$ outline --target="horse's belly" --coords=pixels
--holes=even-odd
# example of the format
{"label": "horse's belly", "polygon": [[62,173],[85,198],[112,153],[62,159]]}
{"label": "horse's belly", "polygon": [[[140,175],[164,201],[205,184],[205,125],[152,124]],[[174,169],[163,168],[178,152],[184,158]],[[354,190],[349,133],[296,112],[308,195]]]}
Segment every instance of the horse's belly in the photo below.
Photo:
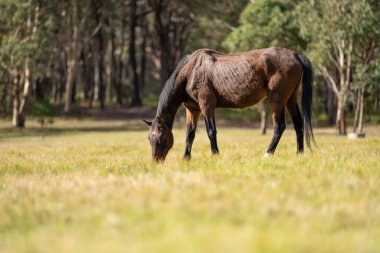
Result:
{"label": "horse's belly", "polygon": [[250,62],[246,60],[238,60],[240,61],[217,63],[215,66],[212,77],[212,84],[217,97],[217,106],[221,107],[244,108],[255,104],[265,97],[264,85],[263,78],[257,70],[256,62]]}
{"label": "horse's belly", "polygon": [[217,107],[236,108],[243,108],[254,105],[260,101],[264,98],[266,94],[261,81],[257,80],[252,80],[248,83],[243,81],[235,83],[224,83],[214,84],[214,87],[217,98]]}

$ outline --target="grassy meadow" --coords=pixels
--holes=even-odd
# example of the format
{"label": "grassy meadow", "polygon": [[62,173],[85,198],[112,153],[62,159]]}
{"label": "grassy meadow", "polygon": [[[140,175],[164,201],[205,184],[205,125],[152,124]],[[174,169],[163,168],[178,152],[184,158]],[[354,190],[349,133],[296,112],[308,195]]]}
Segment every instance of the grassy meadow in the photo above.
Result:
{"label": "grassy meadow", "polygon": [[270,132],[263,137],[257,129],[241,128],[218,128],[218,139],[221,156],[211,157],[208,140],[203,125],[199,127],[193,148],[193,158],[190,162],[181,160],[184,147],[185,128],[174,129],[175,143],[165,163],[157,165],[151,162],[150,149],[147,138],[147,129],[138,121],[97,121],[57,120],[54,125],[44,130],[39,129],[37,123],[29,123],[30,128],[20,131],[4,127],[9,122],[1,122],[0,135],[0,252],[199,252],[380,252],[380,127],[372,127],[366,139],[352,140],[334,135],[332,131],[316,129],[316,139],[318,147],[314,152],[306,151],[304,155],[297,156],[295,135],[291,125],[286,130],[274,157],[263,159],[263,155],[272,137]]}

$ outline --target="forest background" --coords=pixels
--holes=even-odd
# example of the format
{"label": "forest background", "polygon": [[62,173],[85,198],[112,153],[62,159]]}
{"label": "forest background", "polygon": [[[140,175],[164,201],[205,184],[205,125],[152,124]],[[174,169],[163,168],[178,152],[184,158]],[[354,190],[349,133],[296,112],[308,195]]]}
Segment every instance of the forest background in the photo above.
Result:
{"label": "forest background", "polygon": [[[353,0],[341,1],[319,0],[219,0],[200,1],[152,0],[101,1],[93,0],[0,0],[0,116],[11,121],[14,127],[25,128],[27,116],[40,117],[43,124],[47,118],[59,115],[73,115],[88,108],[127,108],[145,105],[156,106],[159,93],[181,57],[200,48],[210,48],[225,52],[237,52],[272,46],[286,47],[307,55],[311,60],[316,74],[315,79],[314,106],[315,124],[322,126],[336,124],[339,134],[347,134],[347,124],[356,132],[363,132],[363,123],[380,123],[380,89],[380,59],[379,55],[380,35],[380,2],[375,0]],[[242,112],[243,117],[265,122],[267,107],[265,101],[255,109],[249,109]]]}

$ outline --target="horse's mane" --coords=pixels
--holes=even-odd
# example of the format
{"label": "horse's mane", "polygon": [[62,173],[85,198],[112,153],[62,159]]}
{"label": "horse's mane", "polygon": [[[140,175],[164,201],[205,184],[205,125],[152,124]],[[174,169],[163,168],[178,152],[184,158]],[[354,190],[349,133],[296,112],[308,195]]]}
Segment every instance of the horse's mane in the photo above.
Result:
{"label": "horse's mane", "polygon": [[158,111],[161,111],[169,106],[170,100],[172,95],[175,90],[175,84],[176,78],[183,67],[184,67],[191,57],[191,55],[187,55],[181,59],[178,64],[175,70],[166,82],[164,87],[160,94],[158,107]]}

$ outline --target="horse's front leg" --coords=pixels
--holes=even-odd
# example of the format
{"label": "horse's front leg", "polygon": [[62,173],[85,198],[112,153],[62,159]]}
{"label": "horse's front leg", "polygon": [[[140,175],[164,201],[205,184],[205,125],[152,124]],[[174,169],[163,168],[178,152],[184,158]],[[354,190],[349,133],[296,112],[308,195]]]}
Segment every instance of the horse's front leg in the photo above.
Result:
{"label": "horse's front leg", "polygon": [[190,109],[186,107],[186,124],[187,128],[186,135],[186,144],[184,154],[184,159],[191,159],[191,150],[194,139],[200,112],[199,110]]}
{"label": "horse's front leg", "polygon": [[208,90],[209,89],[206,89],[199,93],[199,105],[203,115],[204,115],[205,119],[205,123],[208,136],[210,141],[212,154],[215,155],[219,154],[219,151],[217,143],[217,133],[215,121],[216,96],[213,92]]}

